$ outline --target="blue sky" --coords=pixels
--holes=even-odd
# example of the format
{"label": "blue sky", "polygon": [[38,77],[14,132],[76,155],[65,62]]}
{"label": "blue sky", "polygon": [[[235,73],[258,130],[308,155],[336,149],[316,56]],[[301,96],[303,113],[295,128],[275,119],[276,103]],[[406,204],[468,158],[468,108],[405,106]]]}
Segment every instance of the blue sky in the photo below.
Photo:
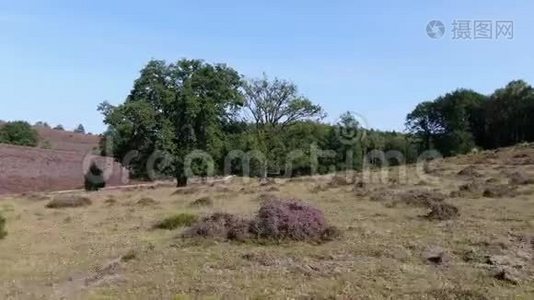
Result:
{"label": "blue sky", "polygon": [[[99,133],[106,129],[95,107],[105,99],[116,105],[124,100],[143,65],[152,58],[174,61],[185,57],[227,63],[246,76],[259,77],[264,71],[269,75],[292,80],[299,86],[301,93],[323,106],[328,114],[327,121],[335,121],[341,113],[348,110],[364,116],[371,128],[403,130],[405,116],[416,104],[460,87],[471,88],[486,94],[514,79],[524,79],[534,85],[534,1],[403,1],[315,1],[106,1],[95,0],[76,3],[72,1],[1,1],[0,6],[0,120],[46,121],[54,125],[60,123],[69,129],[82,122],[88,131]],[[514,22],[514,39],[453,40],[451,31],[453,20],[510,20]],[[445,36],[439,40],[430,39],[425,32],[426,23],[435,19],[443,21],[446,29]]]}

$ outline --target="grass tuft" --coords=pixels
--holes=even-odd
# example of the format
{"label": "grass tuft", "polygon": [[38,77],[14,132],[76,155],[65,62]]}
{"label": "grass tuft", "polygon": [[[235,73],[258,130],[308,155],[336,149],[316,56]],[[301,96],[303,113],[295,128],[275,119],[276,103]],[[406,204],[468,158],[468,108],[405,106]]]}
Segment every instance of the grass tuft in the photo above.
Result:
{"label": "grass tuft", "polygon": [[168,217],[164,219],[155,225],[154,228],[161,229],[172,230],[180,227],[184,227],[193,225],[197,220],[199,218],[195,215],[186,213],[182,213],[172,216]]}
{"label": "grass tuft", "polygon": [[66,208],[81,207],[88,206],[92,204],[92,202],[89,198],[81,196],[73,195],[59,195],[61,196],[57,196],[49,202],[45,207],[54,209],[61,208]]}

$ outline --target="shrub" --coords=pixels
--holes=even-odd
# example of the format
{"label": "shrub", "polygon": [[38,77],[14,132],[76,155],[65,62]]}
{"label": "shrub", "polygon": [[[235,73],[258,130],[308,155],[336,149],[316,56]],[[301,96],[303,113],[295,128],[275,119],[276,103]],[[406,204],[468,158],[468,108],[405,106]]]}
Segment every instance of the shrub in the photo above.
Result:
{"label": "shrub", "polygon": [[250,221],[227,213],[215,213],[212,215],[204,218],[185,231],[184,236],[189,237],[219,238],[233,240],[244,240],[250,237]]}
{"label": "shrub", "polygon": [[182,213],[169,217],[168,217],[156,224],[154,227],[158,229],[163,229],[172,230],[177,228],[186,226],[190,226],[197,221],[197,216],[192,214]]}
{"label": "shrub", "polygon": [[92,204],[92,202],[89,198],[73,195],[59,195],[61,196],[57,196],[49,202],[46,206],[48,208],[59,208],[80,207],[87,206]]}
{"label": "shrub", "polygon": [[0,217],[0,239],[4,238],[7,234],[8,233],[4,230],[5,224],[5,219],[1,214]]}
{"label": "shrub", "polygon": [[81,134],[85,134],[85,129],[83,125],[81,124],[79,124],[73,131],[73,132]]}
{"label": "shrub", "polygon": [[29,123],[21,121],[16,121],[14,122],[9,122],[0,127],[0,143],[4,143],[25,146],[29,146],[33,147],[37,146],[39,141],[39,137],[37,131],[31,127]]}
{"label": "shrub", "polygon": [[328,226],[324,217],[321,211],[301,202],[295,201],[283,201],[276,199],[269,199],[263,202],[255,218],[251,220],[246,219],[227,213],[216,213],[203,219],[192,226],[184,232],[184,237],[197,237],[214,238],[243,241],[253,239],[273,240],[277,241],[286,239],[290,240],[305,241],[325,241],[332,240],[340,236],[340,231],[336,228],[332,226]]}
{"label": "shrub", "polygon": [[137,258],[137,252],[134,250],[129,250],[127,253],[121,256],[121,261],[126,262]]}
{"label": "shrub", "polygon": [[88,191],[96,191],[100,189],[105,187],[106,183],[103,175],[103,171],[93,162],[85,175],[84,182],[85,190]]}
{"label": "shrub", "polygon": [[444,203],[433,203],[430,207],[431,211],[430,212],[426,217],[431,220],[447,220],[455,218],[459,216],[459,209],[455,206],[450,204]]}
{"label": "shrub", "polygon": [[322,212],[319,210],[301,202],[295,201],[283,201],[274,199],[263,202],[254,221],[252,223],[251,231],[259,237],[263,238],[279,240],[283,239],[302,240],[320,240],[323,234],[328,227]]}
{"label": "shrub", "polygon": [[409,191],[403,192],[397,195],[398,199],[389,204],[391,207],[395,207],[398,204],[403,204],[408,206],[429,208],[435,203],[441,202],[447,197],[440,193],[435,191],[419,190],[411,190]]}

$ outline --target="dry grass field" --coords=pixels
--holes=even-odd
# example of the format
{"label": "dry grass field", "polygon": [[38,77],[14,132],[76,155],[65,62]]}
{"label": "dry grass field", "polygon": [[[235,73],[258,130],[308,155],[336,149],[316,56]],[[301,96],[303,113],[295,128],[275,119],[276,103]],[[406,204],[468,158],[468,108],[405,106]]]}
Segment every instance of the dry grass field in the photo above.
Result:
{"label": "dry grass field", "polygon": [[[57,195],[37,194],[5,197],[0,203],[0,212],[6,219],[7,236],[0,241],[0,299],[325,299],[533,299],[534,293],[534,186],[527,178],[534,178],[534,147],[526,146],[485,152],[432,162],[419,173],[414,166],[406,167],[407,176],[398,177],[399,168],[392,168],[384,183],[375,178],[371,182],[361,183],[361,174],[355,174],[355,183],[346,183],[338,177],[326,176],[285,180],[265,185],[237,178],[226,184],[196,185],[182,189],[162,187],[80,193],[71,197],[85,197],[79,207],[45,207]],[[182,237],[184,226],[173,230],[153,229],[156,223],[177,213],[190,213],[201,217],[214,212],[224,212],[251,217],[257,212],[262,199],[273,195],[282,199],[298,198],[323,211],[329,223],[340,229],[343,234],[335,240],[322,243],[286,241],[248,241],[242,242]],[[209,201],[193,202],[202,197],[209,197]],[[443,209],[447,203],[459,209]]]}

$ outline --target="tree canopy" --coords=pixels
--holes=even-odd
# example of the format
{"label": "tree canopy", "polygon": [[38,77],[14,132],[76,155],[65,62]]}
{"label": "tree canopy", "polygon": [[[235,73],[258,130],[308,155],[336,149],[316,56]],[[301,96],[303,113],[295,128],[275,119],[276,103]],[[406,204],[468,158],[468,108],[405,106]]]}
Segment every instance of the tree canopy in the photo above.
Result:
{"label": "tree canopy", "polygon": [[[322,121],[325,114],[322,108],[300,93],[294,83],[279,78],[270,79],[265,75],[259,79],[246,79],[235,70],[225,64],[212,64],[199,60],[182,59],[174,63],[157,60],[150,61],[141,71],[124,103],[117,106],[104,102],[98,107],[108,128],[101,141],[102,154],[113,156],[129,168],[133,177],[148,179],[173,176],[181,187],[187,183],[187,178],[192,174],[203,177],[208,175],[228,173],[255,176],[291,176],[330,172],[334,170],[361,169],[364,163],[382,163],[385,157],[389,165],[414,162],[423,151],[436,148],[444,156],[465,153],[476,147],[485,148],[504,146],[523,141],[534,141],[533,119],[528,117],[534,112],[533,89],[523,81],[515,81],[487,96],[468,89],[458,89],[432,100],[420,103],[406,118],[407,133],[379,131],[362,127],[355,115],[345,112],[334,125]],[[373,150],[386,151],[384,157],[369,157]]]}
{"label": "tree canopy", "polygon": [[[243,105],[243,99],[239,89],[241,85],[241,78],[236,71],[222,64],[212,65],[200,60],[190,60],[184,59],[170,65],[163,61],[150,61],[142,71],[125,103],[114,108],[107,103],[100,104],[99,110],[105,115],[105,123],[109,125],[108,137],[113,139],[113,154],[123,158],[129,150],[136,149],[138,153],[137,157],[128,163],[135,170],[137,175],[143,177],[147,176],[146,163],[152,154],[159,151],[172,155],[168,168],[164,169],[164,174],[174,173],[179,185],[185,185],[187,180],[184,168],[185,156],[195,149],[201,149],[214,157],[220,157],[223,139],[221,129],[224,124],[235,115],[237,107]],[[196,165],[192,167],[201,173],[206,173],[206,166]]]}
{"label": "tree canopy", "polygon": [[6,123],[0,126],[0,143],[4,143],[9,144],[34,147],[38,145],[39,137],[37,132],[29,123],[22,121],[15,121]]}
{"label": "tree canopy", "polygon": [[440,97],[432,101],[421,102],[407,117],[406,127],[414,136],[418,138],[421,146],[426,149],[435,148],[445,155],[451,155],[465,153],[476,147],[486,149],[513,145],[517,143],[534,141],[534,121],[532,117],[534,112],[534,91],[532,87],[522,80],[509,82],[504,88],[496,90],[493,94],[486,96],[470,90],[458,90]]}
{"label": "tree canopy", "polygon": [[85,134],[86,132],[84,126],[81,124],[79,124],[74,130],[73,132],[81,134]]}

